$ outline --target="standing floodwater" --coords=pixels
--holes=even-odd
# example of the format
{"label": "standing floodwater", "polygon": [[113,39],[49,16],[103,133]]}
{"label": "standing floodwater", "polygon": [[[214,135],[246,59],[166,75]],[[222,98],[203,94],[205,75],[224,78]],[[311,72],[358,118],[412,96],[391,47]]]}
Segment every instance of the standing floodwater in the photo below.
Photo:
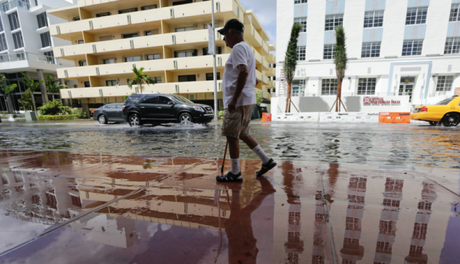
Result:
{"label": "standing floodwater", "polygon": [[[423,124],[399,125],[377,124],[339,124],[285,123],[256,123],[252,124],[251,132],[268,154],[279,160],[337,163],[350,163],[376,165],[408,166],[417,165],[433,167],[460,168],[459,156],[460,128],[431,127]],[[125,154],[134,155],[213,158],[222,157],[226,141],[220,134],[221,124],[212,123],[207,126],[194,124],[132,128],[125,124],[101,125],[94,122],[78,122],[46,123],[4,123],[0,125],[0,149],[56,150],[77,153]],[[258,159],[251,150],[242,145],[242,159]]]}

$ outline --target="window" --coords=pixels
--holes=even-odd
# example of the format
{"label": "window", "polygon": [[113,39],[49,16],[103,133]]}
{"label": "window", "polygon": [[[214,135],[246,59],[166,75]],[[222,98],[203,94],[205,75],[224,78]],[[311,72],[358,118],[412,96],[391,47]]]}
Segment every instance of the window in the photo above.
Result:
{"label": "window", "polygon": [[145,35],[147,36],[152,35],[159,34],[159,29],[152,29],[154,30],[145,31]]}
{"label": "window", "polygon": [[141,103],[144,104],[155,104],[159,101],[157,99],[158,97],[159,96],[155,96],[153,97],[149,97],[144,99]]}
{"label": "window", "polygon": [[102,12],[104,13],[100,13],[96,14],[96,17],[100,17],[109,16],[112,14],[109,12]]}
{"label": "window", "polygon": [[301,60],[306,60],[306,47],[304,46],[298,46],[297,49],[297,54],[298,58],[296,59]]}
{"label": "window", "polygon": [[188,26],[190,27],[184,27],[176,28],[175,31],[176,32],[190,31],[194,30],[194,27],[192,26]]}
{"label": "window", "polygon": [[414,8],[408,8],[407,11],[406,21],[406,25],[420,24],[424,24],[426,23],[427,11],[428,7],[418,7]]}
{"label": "window", "polygon": [[52,63],[54,62],[54,52],[52,51],[48,51],[50,52],[44,52],[44,54],[46,57],[47,62]]}
{"label": "window", "polygon": [[129,38],[138,37],[138,33],[130,33],[126,34],[122,34],[122,38]]}
{"label": "window", "polygon": [[22,34],[21,32],[17,32],[12,34],[14,42],[15,48],[16,49],[23,47],[24,47],[23,38],[22,39]]}
{"label": "window", "polygon": [[117,82],[116,80],[106,80],[106,86],[116,86]]}
{"label": "window", "polygon": [[87,66],[87,61],[83,60],[80,60],[79,62],[79,66]]}
{"label": "window", "polygon": [[128,8],[130,9],[126,9],[120,10],[117,12],[120,14],[134,12],[135,12],[139,9],[135,8]]}
{"label": "window", "polygon": [[442,92],[447,91],[451,91],[453,82],[453,76],[438,76],[436,91],[440,91]]}
{"label": "window", "polygon": [[78,44],[84,44],[84,40],[78,40],[78,42],[77,40]]}
{"label": "window", "polygon": [[305,80],[293,80],[292,85],[292,96],[300,96],[304,94],[305,88]]}
{"label": "window", "polygon": [[157,77],[152,77],[153,80],[154,78],[155,83],[162,83],[162,81],[161,76],[155,76]]}
{"label": "window", "polygon": [[7,50],[8,48],[5,35],[6,34],[2,33],[0,35],[0,51]]}
{"label": "window", "polygon": [[103,64],[114,64],[115,63],[115,59],[113,58],[109,58],[111,59],[103,59]]}
{"label": "window", "polygon": [[73,16],[72,21],[79,21],[80,19],[80,17],[78,16],[74,17]]}
{"label": "window", "polygon": [[459,10],[460,4],[452,4],[450,15],[449,21],[451,22],[454,21],[460,21],[460,14]]}
{"label": "window", "polygon": [[141,56],[133,56],[131,57],[126,57],[124,58],[124,62],[128,62],[141,61]]}
{"label": "window", "polygon": [[155,3],[154,5],[144,6],[141,7],[141,10],[145,10],[156,9],[157,7],[157,6]]}
{"label": "window", "polygon": [[460,37],[455,37],[457,38],[447,38],[446,41],[444,54],[456,54],[460,53]]}
{"label": "window", "polygon": [[50,33],[48,32],[46,32],[41,34],[40,35],[42,46],[43,48],[46,47],[52,46],[51,45]]}
{"label": "window", "polygon": [[[213,77],[213,73],[206,73],[206,79],[207,81],[211,81],[214,80]],[[217,76],[216,75],[217,80],[220,80],[220,72],[216,72],[216,74]]]}
{"label": "window", "polygon": [[334,58],[335,46],[337,45],[333,44],[327,44],[329,45],[324,45],[323,58],[326,59],[332,59]]}
{"label": "window", "polygon": [[337,93],[337,79],[322,79],[322,86],[321,95],[336,95]]}
{"label": "window", "polygon": [[90,82],[89,81],[85,81],[84,83],[84,87],[91,87]]}
{"label": "window", "polygon": [[163,96],[159,96],[158,99],[159,99],[158,102],[160,104],[168,104],[169,102],[173,102],[172,101],[170,98]]}
{"label": "window", "polygon": [[358,95],[373,95],[375,94],[376,82],[376,78],[359,78],[358,87]]}
{"label": "window", "polygon": [[154,60],[161,59],[161,54],[157,53],[159,54],[154,54],[146,55],[146,60]]}
{"label": "window", "polygon": [[421,55],[422,48],[423,44],[423,40],[406,40],[405,42],[404,40],[403,47],[402,56],[406,56]]}
{"label": "window", "polygon": [[189,51],[175,51],[174,53],[174,57],[186,57],[197,56],[197,50],[191,50]]}
{"label": "window", "polygon": [[364,42],[362,46],[362,58],[371,57],[378,57],[380,56],[380,52],[381,42]]}
{"label": "window", "polygon": [[10,25],[10,29],[13,30],[18,29],[20,26],[18,18],[16,11],[15,13],[13,13],[9,15],[8,16],[9,21]]}
{"label": "window", "polygon": [[295,24],[296,22],[302,24],[302,28],[300,32],[306,32],[307,28],[307,17],[298,17],[300,18],[295,18],[294,20]]}
{"label": "window", "polygon": [[294,0],[294,4],[308,3],[307,2],[309,1],[307,0]]}
{"label": "window", "polygon": [[337,14],[335,15],[328,15],[326,16],[325,29],[326,31],[333,30],[334,30],[335,27],[340,25],[343,24],[343,14]]}
{"label": "window", "polygon": [[381,11],[371,11],[365,12],[364,24],[364,28],[375,27],[382,27],[383,25],[383,20],[384,12],[383,10]]}
{"label": "window", "polygon": [[[208,48],[206,47],[207,48],[203,48],[203,56],[207,55],[211,55],[209,54],[208,53]],[[216,54],[222,54],[222,47],[217,47],[217,51]]]}
{"label": "window", "polygon": [[181,82],[187,82],[196,81],[196,75],[181,75],[183,76],[178,76],[178,81]]}
{"label": "window", "polygon": [[172,6],[186,4],[188,3],[192,3],[194,1],[192,0],[184,0],[182,1],[178,1],[171,3],[174,5]]}
{"label": "window", "polygon": [[112,35],[108,35],[106,36],[101,36],[100,35],[99,40],[102,41],[112,40]]}
{"label": "window", "polygon": [[48,26],[46,14],[46,12],[44,12],[38,15],[37,16],[38,28],[40,28]]}

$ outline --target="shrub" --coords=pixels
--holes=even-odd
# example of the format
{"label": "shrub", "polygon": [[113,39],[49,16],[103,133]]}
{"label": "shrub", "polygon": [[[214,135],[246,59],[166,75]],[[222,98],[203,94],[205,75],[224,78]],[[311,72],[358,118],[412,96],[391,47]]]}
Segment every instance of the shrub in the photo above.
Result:
{"label": "shrub", "polygon": [[218,115],[219,119],[222,119],[224,115],[224,110],[220,110],[219,112],[218,110]]}
{"label": "shrub", "polygon": [[41,120],[65,120],[78,119],[78,116],[74,115],[40,115],[36,117],[38,118],[36,119]]}
{"label": "shrub", "polygon": [[75,109],[71,110],[72,115],[74,115],[81,119],[87,118],[86,117],[86,113],[82,111],[84,110],[79,109]]}
{"label": "shrub", "polygon": [[49,102],[44,104],[40,107],[39,108],[41,114],[44,115],[55,115],[72,114],[69,107],[67,106],[63,106],[61,102],[59,101],[51,101]]}

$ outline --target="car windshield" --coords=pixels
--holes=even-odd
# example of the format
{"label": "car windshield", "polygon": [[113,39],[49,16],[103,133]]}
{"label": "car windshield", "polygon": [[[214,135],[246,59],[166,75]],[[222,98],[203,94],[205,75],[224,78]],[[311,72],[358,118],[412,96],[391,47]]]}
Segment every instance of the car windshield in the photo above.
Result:
{"label": "car windshield", "polygon": [[450,103],[453,99],[454,98],[449,98],[445,99],[436,104],[437,105],[446,105]]}
{"label": "car windshield", "polygon": [[133,104],[139,101],[140,99],[141,97],[142,99],[142,95],[131,95],[133,96],[129,96],[125,102],[124,104]]}
{"label": "car windshield", "polygon": [[173,97],[179,101],[182,102],[191,104],[195,104],[193,102],[186,98],[182,96],[178,95],[172,95],[172,97]]}

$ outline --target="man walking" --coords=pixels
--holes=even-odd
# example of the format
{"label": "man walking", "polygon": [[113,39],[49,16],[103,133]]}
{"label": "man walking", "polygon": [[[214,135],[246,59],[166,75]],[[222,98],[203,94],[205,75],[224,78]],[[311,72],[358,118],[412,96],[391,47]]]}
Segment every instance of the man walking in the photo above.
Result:
{"label": "man walking", "polygon": [[262,161],[262,166],[261,170],[257,171],[256,176],[260,177],[268,171],[276,166],[274,160],[268,157],[255,139],[250,134],[250,122],[253,108],[256,103],[256,98],[254,89],[258,82],[256,78],[256,65],[255,58],[251,49],[248,44],[244,41],[244,25],[236,19],[231,19],[218,32],[224,36],[224,40],[226,44],[232,51],[226,63],[225,68],[223,82],[224,87],[223,94],[224,107],[225,111],[223,120],[222,135],[227,137],[231,162],[231,171],[223,176],[217,176],[216,180],[220,182],[241,182],[242,178],[239,166],[239,139],[246,143],[259,157]]}

